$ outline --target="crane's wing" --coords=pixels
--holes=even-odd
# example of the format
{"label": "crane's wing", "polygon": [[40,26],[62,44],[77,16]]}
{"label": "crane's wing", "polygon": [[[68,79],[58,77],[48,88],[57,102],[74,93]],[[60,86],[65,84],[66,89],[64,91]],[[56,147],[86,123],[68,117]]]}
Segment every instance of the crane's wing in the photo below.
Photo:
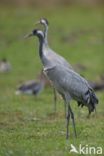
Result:
{"label": "crane's wing", "polygon": [[70,95],[72,95],[73,98],[73,96],[76,97],[78,96],[78,97],[83,95],[84,92],[85,94],[88,89],[89,85],[87,81],[85,79],[75,72],[74,71],[67,68],[65,66],[57,65],[57,66],[49,71],[48,70],[48,75],[51,80],[56,87],[56,88],[59,87],[61,88],[59,89],[65,90],[65,91],[70,93]]}
{"label": "crane's wing", "polygon": [[64,93],[69,93],[73,99],[77,100],[77,101],[89,106],[89,105],[91,106],[90,110],[93,111],[95,107],[95,104],[98,103],[98,100],[95,94],[94,93],[93,89],[92,89],[86,80],[77,73],[70,69],[65,67],[65,66],[58,65],[52,69],[48,71],[47,72],[48,76],[53,83],[53,84],[56,88],[57,90],[61,92],[62,91]]}

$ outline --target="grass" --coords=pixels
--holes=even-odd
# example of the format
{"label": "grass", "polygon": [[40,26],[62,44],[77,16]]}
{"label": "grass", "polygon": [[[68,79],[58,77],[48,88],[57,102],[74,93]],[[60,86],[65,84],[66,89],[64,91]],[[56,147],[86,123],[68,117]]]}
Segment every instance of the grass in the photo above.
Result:
{"label": "grass", "polygon": [[70,156],[70,144],[72,143],[78,148],[79,144],[97,147],[98,146],[104,147],[104,92],[96,92],[99,99],[99,104],[97,108],[97,116],[93,113],[90,119],[87,119],[87,112],[86,108],[82,109],[78,108],[75,102],[72,102],[73,110],[75,114],[76,125],[78,136],[77,140],[74,138],[71,123],[70,126],[70,138],[68,142],[66,142],[65,137],[66,129],[65,127],[64,110],[63,102],[59,97],[57,107],[57,113],[53,114],[53,96],[51,88],[46,88],[39,97],[28,96],[24,95],[18,96],[15,95],[15,90],[20,81],[25,81],[30,79],[34,79],[41,69],[41,63],[38,54],[38,40],[34,38],[24,41],[23,36],[29,32],[35,27],[34,24],[40,17],[44,17],[48,18],[50,23],[49,38],[50,46],[56,51],[67,59],[72,64],[79,63],[84,64],[88,70],[81,72],[86,78],[94,81],[99,79],[99,75],[104,74],[104,48],[103,44],[104,38],[103,33],[104,24],[102,19],[104,11],[102,7],[98,8],[91,8],[69,7],[67,8],[51,8],[40,10],[42,9],[24,8],[0,8],[0,58],[6,57],[11,62],[13,69],[9,74],[0,74],[0,156],[37,156],[35,155],[43,156]]}

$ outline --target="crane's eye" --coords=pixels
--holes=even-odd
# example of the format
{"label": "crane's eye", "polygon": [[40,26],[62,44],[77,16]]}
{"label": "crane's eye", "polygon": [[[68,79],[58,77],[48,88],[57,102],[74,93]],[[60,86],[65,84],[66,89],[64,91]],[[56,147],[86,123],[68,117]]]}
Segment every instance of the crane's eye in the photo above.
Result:
{"label": "crane's eye", "polygon": [[34,36],[37,32],[36,28],[34,31],[33,29],[33,31]]}

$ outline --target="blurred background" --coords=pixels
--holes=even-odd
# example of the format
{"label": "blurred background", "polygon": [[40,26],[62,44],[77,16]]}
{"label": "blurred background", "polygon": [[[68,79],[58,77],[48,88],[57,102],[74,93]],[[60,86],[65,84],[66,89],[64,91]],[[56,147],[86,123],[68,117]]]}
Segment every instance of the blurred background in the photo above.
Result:
{"label": "blurred background", "polygon": [[[35,22],[43,17],[48,19],[49,23],[49,30],[48,34],[49,46],[55,51],[67,59],[72,65],[77,72],[84,76],[87,80],[104,86],[104,0],[29,0],[0,0],[0,156],[11,156],[13,155],[18,156],[43,155],[47,156],[51,155],[56,156],[70,155],[69,150],[70,143],[67,150],[65,147],[66,146],[65,137],[65,131],[66,133],[64,114],[64,108],[62,99],[58,96],[57,109],[57,113],[53,114],[53,92],[50,86],[44,88],[43,92],[36,97],[34,95],[30,96],[24,95],[17,96],[15,92],[19,85],[31,80],[38,80],[41,73],[42,65],[38,53],[38,47],[39,43],[37,38],[24,39],[24,35],[30,33],[35,27],[43,30],[43,26],[35,26]],[[87,108],[79,109],[76,104],[76,102],[72,102],[72,106],[75,116],[78,134],[78,138],[76,142],[76,148],[80,143],[83,145],[88,144],[88,145],[104,147],[104,131],[103,133],[104,125],[104,92],[103,90],[96,92],[100,102],[97,108],[97,117],[93,113],[91,119],[86,119],[87,113]],[[70,140],[73,144],[73,139],[72,126],[71,128],[71,136]]]}
{"label": "blurred background", "polygon": [[41,7],[45,7],[49,6],[47,7],[56,6],[63,6],[74,5],[72,4],[76,5],[78,4],[79,5],[90,5],[88,6],[102,5],[104,2],[103,0],[43,0],[45,1],[39,0],[10,0],[9,2],[6,0],[0,0],[0,3],[3,5],[9,5],[11,6],[12,5],[25,7],[23,6],[34,6],[32,7],[36,6]]}

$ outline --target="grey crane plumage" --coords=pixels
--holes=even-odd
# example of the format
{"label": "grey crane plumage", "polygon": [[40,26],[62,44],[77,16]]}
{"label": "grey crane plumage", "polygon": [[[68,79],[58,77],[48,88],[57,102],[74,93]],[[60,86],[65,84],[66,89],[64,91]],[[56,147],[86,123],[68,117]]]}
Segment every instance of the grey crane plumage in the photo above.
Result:
{"label": "grey crane plumage", "polygon": [[97,103],[98,103],[98,100],[93,90],[90,86],[86,80],[77,73],[71,69],[66,66],[66,68],[62,63],[58,64],[56,60],[58,60],[57,59],[52,62],[51,60],[50,62],[50,56],[49,54],[47,58],[46,55],[46,53],[48,53],[52,50],[46,46],[44,39],[44,33],[40,30],[33,30],[31,34],[28,35],[28,37],[31,36],[37,36],[39,39],[39,52],[40,58],[42,62],[43,66],[43,68],[48,77],[51,81],[56,89],[63,98],[64,102],[66,103],[67,109],[67,117],[66,115],[67,123],[67,128],[66,137],[68,140],[69,134],[69,123],[70,117],[72,118],[74,131],[76,137],[76,130],[75,125],[74,114],[71,108],[70,103],[70,102],[72,99],[88,107],[89,113],[89,114],[94,111],[95,108]]}
{"label": "grey crane plumage", "polygon": [[[45,57],[51,60],[49,61],[53,63],[54,61],[56,64],[60,64],[71,69],[72,69],[72,66],[61,56],[57,54],[52,50],[49,48],[48,43],[48,29],[49,23],[47,19],[45,18],[41,18],[40,20],[35,23],[38,24],[42,24],[44,27],[44,39],[45,49],[46,53],[45,51]],[[57,96],[55,88],[53,87],[54,96],[55,110],[56,112],[56,106]],[[66,105],[65,107],[65,115],[66,113]]]}

